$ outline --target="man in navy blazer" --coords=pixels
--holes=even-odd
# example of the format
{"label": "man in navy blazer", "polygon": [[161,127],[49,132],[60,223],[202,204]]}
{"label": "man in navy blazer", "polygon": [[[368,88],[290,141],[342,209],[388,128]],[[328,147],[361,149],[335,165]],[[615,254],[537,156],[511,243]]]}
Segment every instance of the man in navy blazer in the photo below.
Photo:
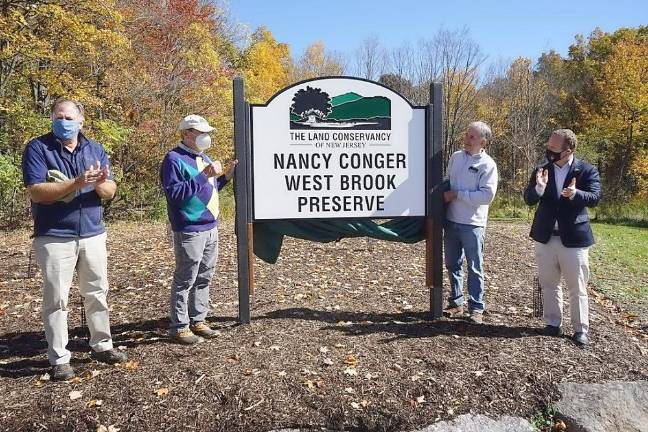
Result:
{"label": "man in navy blazer", "polygon": [[546,325],[545,334],[553,336],[562,336],[562,289],[559,284],[561,276],[565,279],[569,293],[571,323],[574,331],[573,339],[579,346],[587,345],[589,326],[587,284],[589,275],[588,249],[595,243],[586,207],[595,207],[601,199],[601,185],[599,173],[595,167],[588,163],[574,157],[577,141],[576,135],[570,129],[560,129],[553,132],[546,146],[546,162],[534,171],[524,192],[525,202],[529,205],[539,204],[535,213],[530,235],[535,242],[535,253],[540,283],[543,295],[543,318]]}

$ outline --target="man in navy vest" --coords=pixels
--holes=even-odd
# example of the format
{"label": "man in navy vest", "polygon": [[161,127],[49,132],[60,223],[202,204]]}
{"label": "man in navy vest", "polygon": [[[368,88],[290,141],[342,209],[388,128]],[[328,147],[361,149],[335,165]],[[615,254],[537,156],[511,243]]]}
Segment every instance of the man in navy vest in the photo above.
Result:
{"label": "man in navy vest", "polygon": [[565,279],[569,293],[571,323],[574,331],[573,340],[580,346],[587,345],[589,327],[587,286],[589,274],[588,249],[595,243],[586,207],[595,207],[601,199],[601,185],[599,173],[595,167],[574,157],[574,152],[577,145],[576,135],[570,129],[561,129],[553,132],[546,146],[547,163],[535,169],[524,192],[525,202],[529,205],[539,204],[534,217],[530,235],[535,241],[535,253],[543,299],[545,334],[552,336],[562,336],[562,289],[559,284],[561,276]]}
{"label": "man in navy vest", "polygon": [[88,139],[80,132],[84,119],[83,106],[76,101],[59,98],[52,107],[52,131],[28,142],[23,157],[23,179],[31,197],[34,222],[34,251],[43,275],[43,296],[42,315],[48,347],[48,358],[52,367],[51,380],[68,380],[76,375],[69,363],[72,354],[66,348],[68,341],[68,299],[74,271],[77,270],[80,292],[84,302],[90,336],[91,358],[111,364],[126,361],[126,355],[114,349],[110,332],[107,301],[108,282],[107,274],[106,232],[102,219],[103,211],[101,200],[113,198],[116,190],[108,165],[109,160],[102,146]]}

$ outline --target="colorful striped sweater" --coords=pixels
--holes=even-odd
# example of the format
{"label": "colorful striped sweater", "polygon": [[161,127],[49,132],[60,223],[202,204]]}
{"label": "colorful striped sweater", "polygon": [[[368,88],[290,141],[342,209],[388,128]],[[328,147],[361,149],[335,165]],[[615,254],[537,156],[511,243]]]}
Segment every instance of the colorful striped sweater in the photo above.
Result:
{"label": "colorful striped sweater", "polygon": [[162,163],[160,171],[161,184],[166,196],[168,217],[174,232],[194,232],[205,231],[217,226],[219,213],[219,201],[218,192],[224,187],[227,182],[225,175],[215,178],[208,178],[202,171],[212,161],[205,154],[195,152],[182,144],[167,153]]}

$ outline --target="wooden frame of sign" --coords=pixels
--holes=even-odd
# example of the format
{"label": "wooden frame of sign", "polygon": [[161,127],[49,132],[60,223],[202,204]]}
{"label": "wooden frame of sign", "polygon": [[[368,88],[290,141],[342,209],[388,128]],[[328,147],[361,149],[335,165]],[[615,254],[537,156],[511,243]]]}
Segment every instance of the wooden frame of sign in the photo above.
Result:
{"label": "wooden frame of sign", "polygon": [[[379,83],[352,77],[323,77],[294,84],[278,92],[264,105],[251,105],[245,100],[244,83],[241,78],[233,79],[235,156],[239,162],[235,174],[236,229],[238,264],[239,322],[250,323],[250,295],[254,293],[253,252],[253,221],[315,219],[425,217],[425,240],[426,286],[430,291],[431,319],[438,319],[442,314],[442,228],[444,215],[441,185],[443,164],[442,143],[442,85],[434,82],[430,87],[430,104],[422,107],[412,106],[403,96]],[[263,179],[255,185],[255,175]]]}

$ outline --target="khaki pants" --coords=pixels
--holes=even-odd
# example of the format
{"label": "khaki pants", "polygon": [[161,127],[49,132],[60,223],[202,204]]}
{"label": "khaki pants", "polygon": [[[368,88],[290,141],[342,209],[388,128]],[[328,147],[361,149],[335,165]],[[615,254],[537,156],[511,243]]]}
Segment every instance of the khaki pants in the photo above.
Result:
{"label": "khaki pants", "polygon": [[208,314],[210,296],[209,285],[216,269],[218,254],[218,230],[216,226],[211,230],[200,232],[174,232],[174,249],[176,266],[171,290],[170,309],[170,333],[174,335],[190,326],[203,322]]}
{"label": "khaki pants", "polygon": [[559,236],[552,236],[547,245],[535,241],[535,251],[538,268],[539,282],[542,289],[543,297],[544,321],[546,325],[562,326],[563,296],[562,289],[560,285],[561,275],[565,279],[569,294],[571,323],[574,331],[587,333],[589,329],[588,300],[587,287],[589,275],[588,248],[568,248],[563,246]]}
{"label": "khaki pants", "polygon": [[53,365],[69,363],[71,354],[66,348],[68,341],[68,327],[67,322],[69,293],[75,268],[78,274],[80,294],[83,298],[90,335],[90,347],[97,352],[109,350],[113,348],[109,324],[108,308],[106,298],[108,289],[106,239],[106,233],[88,238],[65,238],[48,236],[36,237],[33,242],[36,258],[43,274],[43,300],[42,315],[48,347],[48,360]]}

